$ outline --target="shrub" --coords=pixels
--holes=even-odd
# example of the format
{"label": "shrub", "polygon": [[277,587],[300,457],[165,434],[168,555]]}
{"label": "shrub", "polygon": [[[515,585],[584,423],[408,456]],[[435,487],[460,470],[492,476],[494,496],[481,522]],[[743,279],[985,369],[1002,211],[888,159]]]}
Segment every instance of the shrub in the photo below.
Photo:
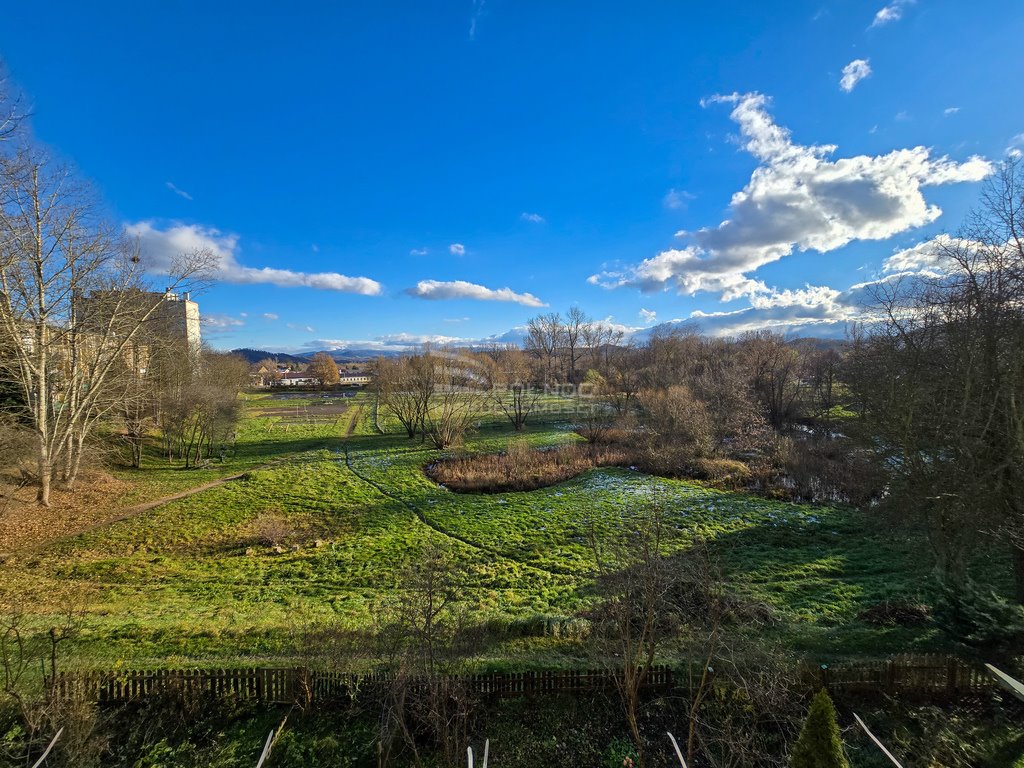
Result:
{"label": "shrub", "polygon": [[868,624],[876,626],[916,626],[928,622],[931,616],[929,605],[903,600],[887,600],[869,607],[858,615],[858,619]]}
{"label": "shrub", "polygon": [[475,492],[490,493],[533,490],[565,481],[591,468],[602,466],[620,466],[629,464],[629,455],[618,447],[574,444],[550,449],[531,449],[523,441],[511,441],[505,453],[472,455],[437,461],[427,466],[424,471],[433,480],[457,492]]}
{"label": "shrub", "polygon": [[278,512],[263,512],[252,522],[253,537],[260,544],[267,546],[280,546],[294,533],[294,529],[287,517]]}
{"label": "shrub", "polygon": [[805,722],[791,755],[791,768],[850,768],[844,754],[835,708],[827,692],[823,688],[813,699]]}

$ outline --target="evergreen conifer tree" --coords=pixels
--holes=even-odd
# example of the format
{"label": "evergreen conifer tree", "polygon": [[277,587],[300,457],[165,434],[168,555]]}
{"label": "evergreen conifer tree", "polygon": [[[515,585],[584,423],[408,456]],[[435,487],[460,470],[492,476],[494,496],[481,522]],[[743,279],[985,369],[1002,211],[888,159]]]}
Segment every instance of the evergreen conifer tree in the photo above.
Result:
{"label": "evergreen conifer tree", "polygon": [[844,754],[835,708],[826,690],[822,689],[813,699],[805,722],[791,755],[791,768],[850,768]]}

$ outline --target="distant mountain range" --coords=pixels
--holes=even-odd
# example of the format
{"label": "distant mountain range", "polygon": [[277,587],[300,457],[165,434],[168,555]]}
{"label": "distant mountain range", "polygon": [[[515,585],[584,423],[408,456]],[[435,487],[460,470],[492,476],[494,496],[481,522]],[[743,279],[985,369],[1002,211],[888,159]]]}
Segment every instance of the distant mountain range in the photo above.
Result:
{"label": "distant mountain range", "polygon": [[[314,351],[300,355],[247,348],[231,349],[231,353],[241,356],[251,363],[255,363],[269,358],[280,363],[308,364],[318,351]],[[402,354],[402,351],[386,350],[356,349],[346,349],[342,350],[323,350],[338,363],[364,362],[382,356],[388,357]]]}
{"label": "distant mountain range", "polygon": [[[413,350],[401,348],[385,349],[348,348],[339,350],[322,350],[338,363],[348,363],[365,362],[381,357],[393,357],[407,354]],[[309,364],[317,351],[312,351],[301,355],[248,348],[232,349],[232,353],[244,357],[249,363],[255,363],[268,358],[284,364]],[[840,349],[847,343],[844,339],[838,338],[796,337],[787,338],[788,343],[797,347],[820,349]],[[634,342],[646,343],[653,335],[670,333],[686,326],[682,323],[669,322],[638,331],[630,337]],[[458,345],[467,350],[483,350],[489,348],[494,344],[472,343]],[[507,338],[501,343],[517,343],[522,347],[522,339]]]}

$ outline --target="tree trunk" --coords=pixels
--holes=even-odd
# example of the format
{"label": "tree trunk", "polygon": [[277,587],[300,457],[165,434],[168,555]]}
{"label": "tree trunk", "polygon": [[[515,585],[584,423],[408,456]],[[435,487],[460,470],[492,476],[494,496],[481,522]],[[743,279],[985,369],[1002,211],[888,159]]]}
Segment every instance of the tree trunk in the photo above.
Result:
{"label": "tree trunk", "polygon": [[52,473],[52,463],[50,457],[49,450],[44,440],[40,436],[37,457],[37,469],[39,480],[39,489],[37,495],[37,503],[45,507],[50,507],[50,492]]}
{"label": "tree trunk", "polygon": [[65,479],[68,489],[73,488],[77,480],[81,464],[81,460],[84,450],[85,431],[81,431],[69,437],[70,449],[70,453],[68,471]]}

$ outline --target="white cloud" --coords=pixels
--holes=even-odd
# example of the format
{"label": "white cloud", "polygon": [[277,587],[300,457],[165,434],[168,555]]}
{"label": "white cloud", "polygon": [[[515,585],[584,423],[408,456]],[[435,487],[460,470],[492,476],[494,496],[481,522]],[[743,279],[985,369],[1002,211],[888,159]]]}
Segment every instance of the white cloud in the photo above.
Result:
{"label": "white cloud", "polygon": [[1010,157],[1020,157],[1022,154],[1022,147],[1024,147],[1024,133],[1020,133],[1012,137],[1005,151]]}
{"label": "white cloud", "polygon": [[236,284],[271,284],[283,287],[305,287],[373,296],[381,294],[382,286],[377,281],[364,277],[352,277],[333,272],[309,273],[265,267],[261,268],[247,267],[237,262],[238,236],[195,225],[176,224],[160,230],[149,220],[125,225],[125,233],[139,240],[142,256],[149,272],[166,273],[180,256],[196,250],[207,250],[215,257],[214,278]]}
{"label": "white cloud", "polygon": [[863,155],[830,159],[837,148],[831,145],[802,145],[794,143],[788,130],[776,124],[767,110],[768,100],[758,93],[717,97],[710,101],[734,104],[731,117],[740,127],[743,148],[760,161],[746,186],[732,196],[726,218],[720,224],[691,233],[691,244],[668,250],[619,271],[607,271],[589,277],[589,282],[609,288],[634,287],[649,293],[671,287],[688,296],[701,291],[718,292],[724,301],[769,290],[749,274],[798,250],[829,253],[855,240],[884,240],[896,234],[934,222],[941,214],[941,208],[924,200],[923,187],[983,179],[992,172],[992,164],[976,155],[961,164],[943,156],[933,158],[926,147],[903,149],[876,156]]}
{"label": "white cloud", "polygon": [[896,0],[877,11],[871,25],[872,28],[882,26],[900,20],[906,7],[913,4],[914,0]]}
{"label": "white cloud", "polygon": [[676,210],[682,209],[686,207],[689,201],[693,200],[696,197],[690,193],[683,190],[677,190],[672,187],[665,195],[662,201],[665,208]]}
{"label": "white cloud", "polygon": [[302,344],[302,349],[311,350],[343,351],[352,349],[400,352],[418,349],[425,344],[445,346],[452,345],[460,346],[474,344],[477,340],[467,339],[437,334],[421,334],[397,333],[364,340],[356,339],[313,339]]}
{"label": "white cloud", "polygon": [[450,323],[460,323],[469,321],[471,317],[465,316],[461,317],[451,318],[445,318],[443,322]]}
{"label": "white cloud", "polygon": [[181,189],[171,182],[165,182],[166,187],[179,196],[187,200],[192,201],[193,197],[188,193]]}
{"label": "white cloud", "polygon": [[957,113],[960,111],[960,107],[956,106],[952,106],[944,109],[943,114],[949,116]]}
{"label": "white cloud", "polygon": [[409,295],[420,298],[434,300],[459,299],[488,300],[493,301],[512,302],[531,307],[543,307],[547,305],[536,297],[529,293],[517,293],[508,288],[494,289],[465,281],[448,281],[424,280],[406,291]]}
{"label": "white cloud", "polygon": [[544,217],[539,214],[535,213],[523,212],[520,217],[523,221],[534,223],[544,223],[545,221]]}
{"label": "white cloud", "polygon": [[466,249],[464,245],[460,243],[452,243],[449,247],[449,252],[453,255],[462,256],[466,254]]}
{"label": "white cloud", "polygon": [[966,239],[955,238],[945,234],[940,234],[930,239],[918,243],[913,246],[895,252],[883,262],[883,271],[890,278],[903,275],[940,276],[955,268],[955,263],[949,260],[950,255],[964,248],[971,249],[983,247],[981,243]]}
{"label": "white cloud", "polygon": [[274,313],[266,312],[268,313],[263,313],[262,317],[269,321],[275,321],[279,319],[278,315]]}
{"label": "white cloud", "polygon": [[641,308],[638,314],[642,320],[645,324],[649,324],[655,322],[657,318],[657,311]]}
{"label": "white cloud", "polygon": [[286,323],[287,328],[294,330],[302,330],[309,333],[315,333],[315,329],[311,326],[307,325],[301,325],[293,323]]}
{"label": "white cloud", "polygon": [[847,93],[851,92],[859,82],[870,75],[872,71],[868,60],[864,59],[856,59],[847,64],[842,70],[842,77],[840,81],[840,88]]}
{"label": "white cloud", "polygon": [[238,318],[223,314],[214,313],[201,315],[201,324],[206,327],[215,331],[225,331],[233,328],[245,326],[245,319]]}
{"label": "white cloud", "polygon": [[424,247],[425,248],[415,248],[410,250],[410,256],[424,256],[429,253],[428,249]]}

